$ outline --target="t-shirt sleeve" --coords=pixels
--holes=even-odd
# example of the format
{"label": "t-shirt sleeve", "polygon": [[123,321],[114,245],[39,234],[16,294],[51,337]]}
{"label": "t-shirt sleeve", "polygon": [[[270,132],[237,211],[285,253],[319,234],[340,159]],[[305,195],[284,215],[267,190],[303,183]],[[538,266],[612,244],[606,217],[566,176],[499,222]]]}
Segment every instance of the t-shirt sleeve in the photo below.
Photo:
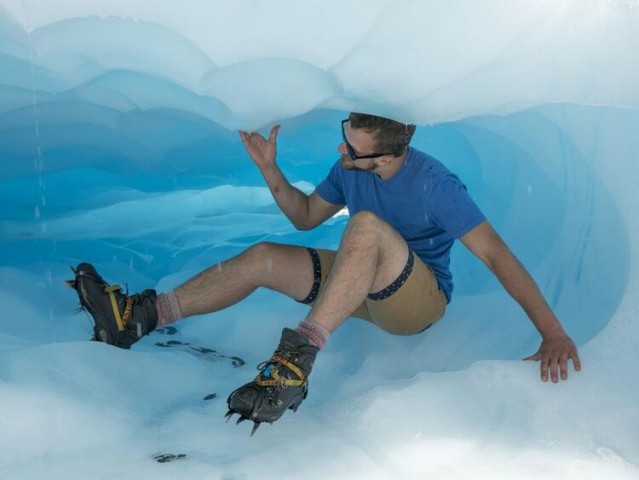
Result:
{"label": "t-shirt sleeve", "polygon": [[343,205],[346,203],[343,189],[342,174],[342,168],[338,161],[332,168],[327,176],[316,188],[315,192],[324,200],[332,204],[339,205]]}
{"label": "t-shirt sleeve", "polygon": [[454,238],[459,238],[464,235],[484,221],[485,217],[477,205],[472,199],[465,186],[455,175],[450,174],[443,178],[435,187],[430,198],[433,218],[437,224]]}

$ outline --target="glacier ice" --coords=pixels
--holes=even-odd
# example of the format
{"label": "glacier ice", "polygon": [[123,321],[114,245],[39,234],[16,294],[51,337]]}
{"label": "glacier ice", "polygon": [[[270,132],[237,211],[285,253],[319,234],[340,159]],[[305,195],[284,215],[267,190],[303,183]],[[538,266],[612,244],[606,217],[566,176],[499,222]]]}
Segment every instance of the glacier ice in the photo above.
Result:
{"label": "glacier ice", "polygon": [[[639,473],[636,432],[639,427],[636,320],[639,315],[639,171],[639,93],[635,47],[639,42],[639,5],[634,0],[434,1],[271,2],[186,0],[178,5],[152,1],[4,0],[0,6],[0,298],[4,309],[0,331],[0,469],[3,478],[172,478],[346,478],[636,478]],[[157,332],[126,353],[84,341],[91,331],[87,317],[74,314],[74,295],[62,287],[70,266],[86,259],[98,265],[108,280],[126,283],[132,291],[150,287],[167,290],[209,265],[262,240],[336,247],[346,219],[338,216],[314,232],[296,232],[281,215],[240,144],[235,129],[262,129],[280,121],[279,160],[288,179],[310,192],[335,159],[340,120],[348,110],[367,111],[419,124],[414,145],[435,155],[460,175],[493,223],[531,272],[580,348],[585,370],[560,385],[540,384],[536,365],[517,361],[538,347],[537,332],[484,268],[459,246],[452,257],[457,290],[446,319],[421,337],[395,338],[350,319],[320,355],[305,406],[249,441],[247,432],[222,422],[225,395],[253,374],[252,367],[272,351],[282,326],[297,323],[305,308],[265,291],[222,313],[181,321],[173,340],[208,346],[247,360],[241,368],[153,345],[168,338]],[[186,453],[188,458],[163,465],[153,461],[154,453]]]}

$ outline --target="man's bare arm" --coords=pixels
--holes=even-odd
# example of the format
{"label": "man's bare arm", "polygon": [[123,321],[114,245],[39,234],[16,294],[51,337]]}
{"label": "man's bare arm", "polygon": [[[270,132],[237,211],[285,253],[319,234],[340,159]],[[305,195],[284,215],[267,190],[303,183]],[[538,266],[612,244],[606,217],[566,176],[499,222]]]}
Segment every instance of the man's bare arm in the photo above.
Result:
{"label": "man's bare arm", "polygon": [[271,129],[268,141],[258,133],[240,132],[240,136],[247,151],[254,162],[260,170],[278,206],[297,229],[302,230],[310,230],[321,224],[341,209],[343,205],[335,205],[325,201],[315,193],[309,196],[290,184],[276,164],[276,140],[280,126],[276,125]]}
{"label": "man's bare arm", "polygon": [[575,370],[579,371],[581,367],[576,347],[561,325],[559,321],[544,298],[535,282],[523,266],[511,252],[507,246],[488,222],[484,221],[460,239],[468,249],[485,263],[490,270],[494,273],[511,297],[518,302],[542,336],[542,343],[540,349],[528,360],[541,360],[541,379],[547,382],[549,375],[553,382],[557,382],[560,374],[562,379],[567,379],[568,373],[568,359],[572,359]]}

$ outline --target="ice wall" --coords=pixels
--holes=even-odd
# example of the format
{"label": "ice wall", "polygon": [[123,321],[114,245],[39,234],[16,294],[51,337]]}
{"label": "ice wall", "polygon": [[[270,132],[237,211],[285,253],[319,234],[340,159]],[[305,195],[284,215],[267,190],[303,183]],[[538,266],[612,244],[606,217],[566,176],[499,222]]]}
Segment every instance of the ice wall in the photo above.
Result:
{"label": "ice wall", "polygon": [[[274,7],[240,1],[233,9],[221,3],[188,3],[178,11],[149,2],[64,2],[56,7],[7,0],[2,14],[2,83],[0,117],[2,197],[5,205],[1,232],[8,264],[22,264],[24,251],[58,259],[71,241],[70,257],[82,240],[115,237],[146,246],[127,250],[132,259],[149,263],[157,278],[181,265],[162,265],[161,258],[203,243],[195,234],[176,242],[176,230],[203,229],[216,246],[230,240],[209,217],[232,214],[240,216],[275,207],[254,168],[247,162],[233,129],[263,127],[275,121],[284,121],[279,160],[293,181],[318,182],[334,158],[338,120],[350,109],[377,112],[422,125],[414,144],[438,156],[462,176],[487,214],[528,265],[581,344],[595,335],[614,313],[628,280],[629,243],[616,187],[601,178],[634,151],[622,145],[623,154],[596,151],[604,135],[621,136],[600,126],[631,121],[638,102],[635,84],[638,75],[629,50],[635,41],[636,12],[633,2],[460,2],[444,9],[435,2],[350,3],[340,15],[329,14],[330,6],[280,2]],[[469,295],[496,290],[495,281],[464,252],[457,252],[457,295]],[[295,235],[283,224],[271,227],[271,234]],[[242,227],[242,237],[255,235],[249,225]],[[490,311],[485,318],[513,316]],[[601,255],[613,241],[615,254]]]}
{"label": "ice wall", "polygon": [[[420,125],[413,145],[434,154],[464,179],[477,202],[534,276],[568,330],[582,348],[587,368],[578,384],[556,402],[580,402],[583,392],[607,390],[584,403],[582,422],[589,406],[598,408],[607,422],[585,423],[586,437],[630,465],[639,463],[628,426],[639,426],[637,376],[629,366],[637,359],[638,266],[639,156],[639,68],[634,60],[639,39],[639,12],[636,1],[433,1],[215,2],[185,1],[176,6],[150,1],[59,1],[45,6],[34,0],[4,0],[0,5],[0,298],[4,306],[0,336],[6,366],[0,378],[14,388],[18,364],[31,347],[38,362],[38,346],[85,339],[90,327],[72,315],[73,298],[60,286],[70,264],[90,259],[113,281],[127,281],[132,290],[154,286],[168,289],[198,270],[261,239],[335,247],[346,219],[341,216],[313,233],[298,233],[282,218],[238,140],[235,130],[263,128],[280,121],[279,161],[288,178],[309,193],[336,158],[340,119],[350,110],[373,112]],[[363,395],[373,383],[392,391],[396,380],[417,378],[426,391],[441,381],[455,385],[449,394],[455,399],[478,370],[488,384],[505,380],[473,365],[476,361],[520,358],[534,351],[539,341],[534,329],[482,266],[460,247],[454,252],[455,298],[445,321],[423,336],[396,340],[353,321],[334,337],[326,358],[342,358],[359,382],[344,381],[344,392]],[[231,351],[242,338],[245,347],[266,354],[272,348],[259,338],[303,313],[265,294],[252,302],[274,302],[281,315],[268,314],[253,338],[244,338],[259,308],[250,305],[227,315],[241,318],[236,322],[194,319],[192,334],[216,339]],[[390,412],[386,422],[403,426],[390,432],[391,453],[383,453],[385,465],[401,474],[407,449],[401,452],[404,421]],[[575,430],[548,429],[536,434],[580,444]],[[383,452],[381,431],[373,430],[366,449]],[[370,406],[354,424],[387,407],[371,396]],[[479,425],[491,444],[502,443],[509,432],[491,435]],[[531,420],[530,411],[504,409],[517,418]],[[460,377],[427,375],[462,369]],[[605,398],[615,398],[623,411],[613,409]],[[418,465],[406,475],[427,471]],[[26,447],[15,455],[33,455]],[[317,380],[331,386],[328,375]],[[603,461],[608,474],[616,469]],[[428,412],[417,417],[427,424]],[[326,372],[336,366],[327,359]]]}

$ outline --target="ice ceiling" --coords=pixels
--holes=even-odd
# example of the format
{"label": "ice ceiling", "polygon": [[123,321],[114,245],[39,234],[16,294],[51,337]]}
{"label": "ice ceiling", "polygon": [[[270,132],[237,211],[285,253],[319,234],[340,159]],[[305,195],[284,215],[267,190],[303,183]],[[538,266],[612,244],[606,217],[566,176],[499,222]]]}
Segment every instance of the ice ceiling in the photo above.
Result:
{"label": "ice ceiling", "polygon": [[[60,285],[69,264],[88,259],[104,268],[108,277],[138,288],[168,288],[207,265],[262,239],[335,247],[345,220],[342,216],[309,235],[297,232],[282,218],[238,140],[236,129],[261,129],[280,121],[279,163],[290,180],[309,193],[336,159],[340,119],[349,111],[367,111],[419,125],[413,145],[436,156],[462,177],[480,206],[533,275],[571,334],[588,355],[590,369],[620,367],[611,380],[622,402],[637,398],[637,374],[619,366],[637,361],[636,329],[638,284],[639,139],[639,64],[635,61],[639,35],[639,10],[635,1],[411,1],[235,2],[186,0],[175,5],[150,1],[60,1],[4,0],[0,6],[0,258],[0,295],[5,305],[0,340],[7,352],[36,345],[81,340],[88,332],[71,317],[72,300]],[[447,323],[427,337],[404,340],[420,361],[401,375],[464,369],[479,360],[521,358],[537,346],[537,334],[487,271],[461,247],[452,256],[456,288]],[[625,460],[638,463],[636,455],[619,425],[601,440]],[[349,359],[363,369],[384,359],[363,343]],[[368,333],[370,345],[393,349],[394,340]],[[229,338],[239,339],[249,321],[226,327]],[[346,348],[346,337],[334,336],[333,348]],[[345,325],[346,334],[361,333],[361,325]],[[636,408],[629,411],[631,424],[639,425]]]}

